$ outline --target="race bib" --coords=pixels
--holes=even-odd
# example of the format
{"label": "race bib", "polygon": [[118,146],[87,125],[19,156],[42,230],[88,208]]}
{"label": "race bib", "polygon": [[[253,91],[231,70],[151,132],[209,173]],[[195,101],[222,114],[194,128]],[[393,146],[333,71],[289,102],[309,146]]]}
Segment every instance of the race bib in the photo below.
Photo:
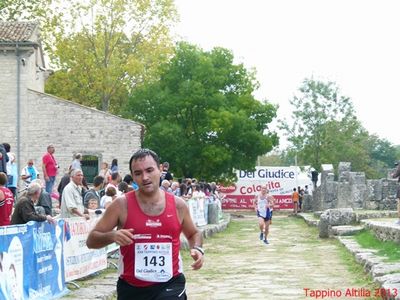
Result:
{"label": "race bib", "polygon": [[172,243],[135,243],[135,272],[134,276],[138,279],[145,281],[154,282],[166,282],[171,279],[173,274],[172,261]]}

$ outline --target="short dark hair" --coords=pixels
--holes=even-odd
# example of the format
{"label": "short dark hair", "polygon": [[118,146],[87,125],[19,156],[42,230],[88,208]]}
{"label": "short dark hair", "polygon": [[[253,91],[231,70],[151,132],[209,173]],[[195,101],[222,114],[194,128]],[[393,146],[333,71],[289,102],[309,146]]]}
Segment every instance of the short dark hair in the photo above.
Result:
{"label": "short dark hair", "polygon": [[105,195],[111,197],[116,195],[117,194],[117,190],[114,188],[116,187],[110,186],[106,189]]}
{"label": "short dark hair", "polygon": [[128,190],[128,183],[127,183],[124,181],[123,181],[119,183],[118,186],[118,190],[124,193],[126,193]]}
{"label": "short dark hair", "polygon": [[158,155],[153,151],[149,149],[145,148],[141,148],[134,153],[130,159],[129,163],[129,167],[131,174],[132,172],[132,162],[137,160],[141,158],[143,158],[147,156],[151,156],[155,161],[158,167],[160,165],[160,161]]}
{"label": "short dark hair", "polygon": [[120,176],[118,172],[114,172],[116,173],[112,173],[111,176],[111,180],[117,180],[119,177]]}
{"label": "short dark hair", "polygon": [[129,174],[128,174],[124,176],[123,181],[127,183],[127,184],[131,184],[133,181],[133,179],[131,175]]}
{"label": "short dark hair", "polygon": [[6,185],[8,181],[8,177],[7,176],[4,172],[0,172],[0,185],[6,186],[4,185]]}
{"label": "short dark hair", "polygon": [[102,185],[104,181],[104,177],[102,176],[95,176],[93,180],[93,185],[96,187],[101,185],[101,183]]}
{"label": "short dark hair", "polygon": [[7,153],[10,152],[11,147],[9,143],[3,143],[3,145]]}

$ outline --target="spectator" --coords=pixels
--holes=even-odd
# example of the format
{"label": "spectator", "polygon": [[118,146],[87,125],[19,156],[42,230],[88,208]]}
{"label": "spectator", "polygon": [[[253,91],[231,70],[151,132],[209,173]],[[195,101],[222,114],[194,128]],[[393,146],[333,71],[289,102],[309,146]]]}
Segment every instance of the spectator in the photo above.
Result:
{"label": "spectator", "polygon": [[90,218],[83,204],[82,191],[82,185],[83,175],[82,170],[71,170],[71,180],[68,184],[64,189],[62,194],[61,213],[61,218],[82,217],[86,219]]}
{"label": "spectator", "polygon": [[129,191],[133,190],[137,190],[138,188],[137,184],[134,181],[131,175],[130,174],[126,174],[128,175],[125,175],[123,181],[127,183],[129,187],[128,186]]}
{"label": "spectator", "polygon": [[171,183],[173,179],[173,177],[171,173],[169,172],[169,168],[170,166],[168,162],[164,162],[162,165],[162,170],[160,178],[160,185],[161,185],[163,180],[167,180]]}
{"label": "spectator", "polygon": [[47,148],[47,153],[44,154],[42,158],[42,166],[43,174],[46,185],[46,191],[50,194],[52,193],[54,184],[58,169],[58,165],[54,157],[55,148],[54,145],[50,144]]}
{"label": "spectator", "polygon": [[161,184],[160,188],[163,190],[167,192],[172,192],[172,190],[170,186],[170,182],[168,180],[164,179]]}
{"label": "spectator", "polygon": [[43,214],[52,216],[52,199],[50,194],[46,192],[45,187],[44,189],[40,179],[38,179],[34,181],[31,182],[35,182],[37,183],[42,187],[41,189],[39,198],[36,204],[36,208],[42,208],[43,210],[42,209]]}
{"label": "spectator", "polygon": [[12,192],[15,198],[16,196],[17,185],[18,177],[18,173],[16,161],[16,157],[14,153],[10,152],[11,148],[10,144],[6,143],[3,144],[3,145],[6,151],[8,157],[8,161],[6,165],[8,181],[7,186],[8,189],[12,191]]}
{"label": "spectator", "polygon": [[37,213],[34,206],[39,199],[42,187],[36,182],[32,182],[28,187],[27,191],[25,195],[21,197],[15,206],[14,213],[13,211],[11,222],[13,225],[18,224],[24,224],[30,221],[38,221],[36,222],[48,221],[51,223],[55,224],[56,222],[51,215],[45,215]]}
{"label": "spectator", "polygon": [[2,172],[6,174],[7,176],[7,163],[9,159],[8,160],[8,156],[3,144],[0,144],[0,172]]}
{"label": "spectator", "polygon": [[299,201],[299,206],[298,210],[300,211],[302,210],[302,206],[304,193],[304,189],[303,189],[299,186],[298,185]]}
{"label": "spectator", "polygon": [[117,159],[113,159],[111,165],[111,174],[116,173],[118,173],[119,170],[118,165],[118,161]]}
{"label": "spectator", "polygon": [[313,182],[314,190],[316,189],[318,178],[318,172],[313,168],[312,167],[311,176],[311,181]]}
{"label": "spectator", "polygon": [[174,181],[173,183],[172,181],[171,187],[172,193],[176,196],[181,197],[180,186],[178,182]]}
{"label": "spectator", "polygon": [[11,191],[6,187],[8,179],[6,174],[4,172],[0,172],[0,226],[5,226],[10,225],[10,219],[13,207],[14,201],[14,197]]}
{"label": "spectator", "polygon": [[106,192],[105,196],[102,197],[101,202],[101,207],[106,209],[117,196],[117,190],[112,186],[110,186],[106,191]]}
{"label": "spectator", "polygon": [[107,189],[110,187],[114,187],[118,195],[118,185],[121,181],[121,175],[120,177],[119,173],[112,173],[111,178],[111,180],[108,184],[105,189],[105,192],[107,192]]}
{"label": "spectator", "polygon": [[59,194],[59,204],[61,207],[62,199],[62,194],[65,187],[69,184],[70,180],[70,178],[72,170],[69,170],[68,172],[64,174],[64,175],[61,179],[59,184],[57,188],[57,190]]}
{"label": "spectator", "polygon": [[80,153],[76,153],[74,157],[74,159],[71,164],[70,169],[77,169],[82,170],[81,164],[82,158],[82,154]]}
{"label": "spectator", "polygon": [[99,201],[98,203],[97,199],[91,198],[88,202],[88,209],[91,210],[97,210],[99,207]]}
{"label": "spectator", "polygon": [[205,198],[205,194],[201,188],[202,187],[198,184],[194,185],[194,191],[192,195],[192,198],[195,200],[201,200],[199,199],[204,200]]}
{"label": "spectator", "polygon": [[100,195],[100,191],[103,187],[104,183],[104,177],[100,176],[96,176],[93,180],[93,187],[86,192],[84,198],[84,205],[87,209],[88,208],[88,204],[91,199],[93,199],[97,200],[98,204],[99,207],[100,205],[100,199],[101,199]]}
{"label": "spectator", "polygon": [[33,159],[29,159],[27,165],[22,169],[21,174],[21,179],[24,181],[25,187],[28,187],[31,182],[39,178],[40,175],[37,169],[34,165],[34,161]]}
{"label": "spectator", "polygon": [[305,185],[304,194],[307,194],[308,196],[309,192],[308,185]]}
{"label": "spectator", "polygon": [[109,168],[108,169],[108,164],[107,162],[103,162],[101,166],[101,170],[100,170],[98,175],[103,177],[104,179],[104,183],[106,186],[111,179],[111,172]]}
{"label": "spectator", "polygon": [[299,194],[296,189],[297,188],[293,188],[292,198],[293,204],[293,212],[296,216],[298,211],[299,198]]}
{"label": "spectator", "polygon": [[[122,181],[118,184],[118,191],[122,193],[123,194],[128,192],[129,190],[129,186],[126,182]],[[132,190],[134,189],[131,186]]]}
{"label": "spectator", "polygon": [[181,197],[185,200],[189,200],[187,198],[187,188],[186,183],[182,182],[179,187],[180,191],[180,193]]}

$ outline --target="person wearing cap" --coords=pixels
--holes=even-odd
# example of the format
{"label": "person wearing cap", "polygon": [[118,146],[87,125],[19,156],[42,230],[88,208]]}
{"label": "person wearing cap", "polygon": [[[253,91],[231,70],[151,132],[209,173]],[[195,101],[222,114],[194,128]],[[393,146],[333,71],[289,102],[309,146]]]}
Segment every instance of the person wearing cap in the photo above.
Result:
{"label": "person wearing cap", "polygon": [[396,224],[400,225],[400,165],[398,160],[395,164],[396,168],[396,170],[392,174],[392,178],[397,178],[398,180],[399,185],[398,186],[396,195],[397,205],[398,219],[396,222]]}

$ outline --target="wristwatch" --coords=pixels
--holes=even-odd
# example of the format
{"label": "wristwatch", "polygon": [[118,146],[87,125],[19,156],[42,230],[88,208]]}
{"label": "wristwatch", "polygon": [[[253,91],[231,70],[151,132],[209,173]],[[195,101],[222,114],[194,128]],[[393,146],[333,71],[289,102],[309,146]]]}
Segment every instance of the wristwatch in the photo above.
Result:
{"label": "wristwatch", "polygon": [[204,257],[205,253],[204,249],[198,246],[194,246],[193,249],[195,249],[199,251]]}

